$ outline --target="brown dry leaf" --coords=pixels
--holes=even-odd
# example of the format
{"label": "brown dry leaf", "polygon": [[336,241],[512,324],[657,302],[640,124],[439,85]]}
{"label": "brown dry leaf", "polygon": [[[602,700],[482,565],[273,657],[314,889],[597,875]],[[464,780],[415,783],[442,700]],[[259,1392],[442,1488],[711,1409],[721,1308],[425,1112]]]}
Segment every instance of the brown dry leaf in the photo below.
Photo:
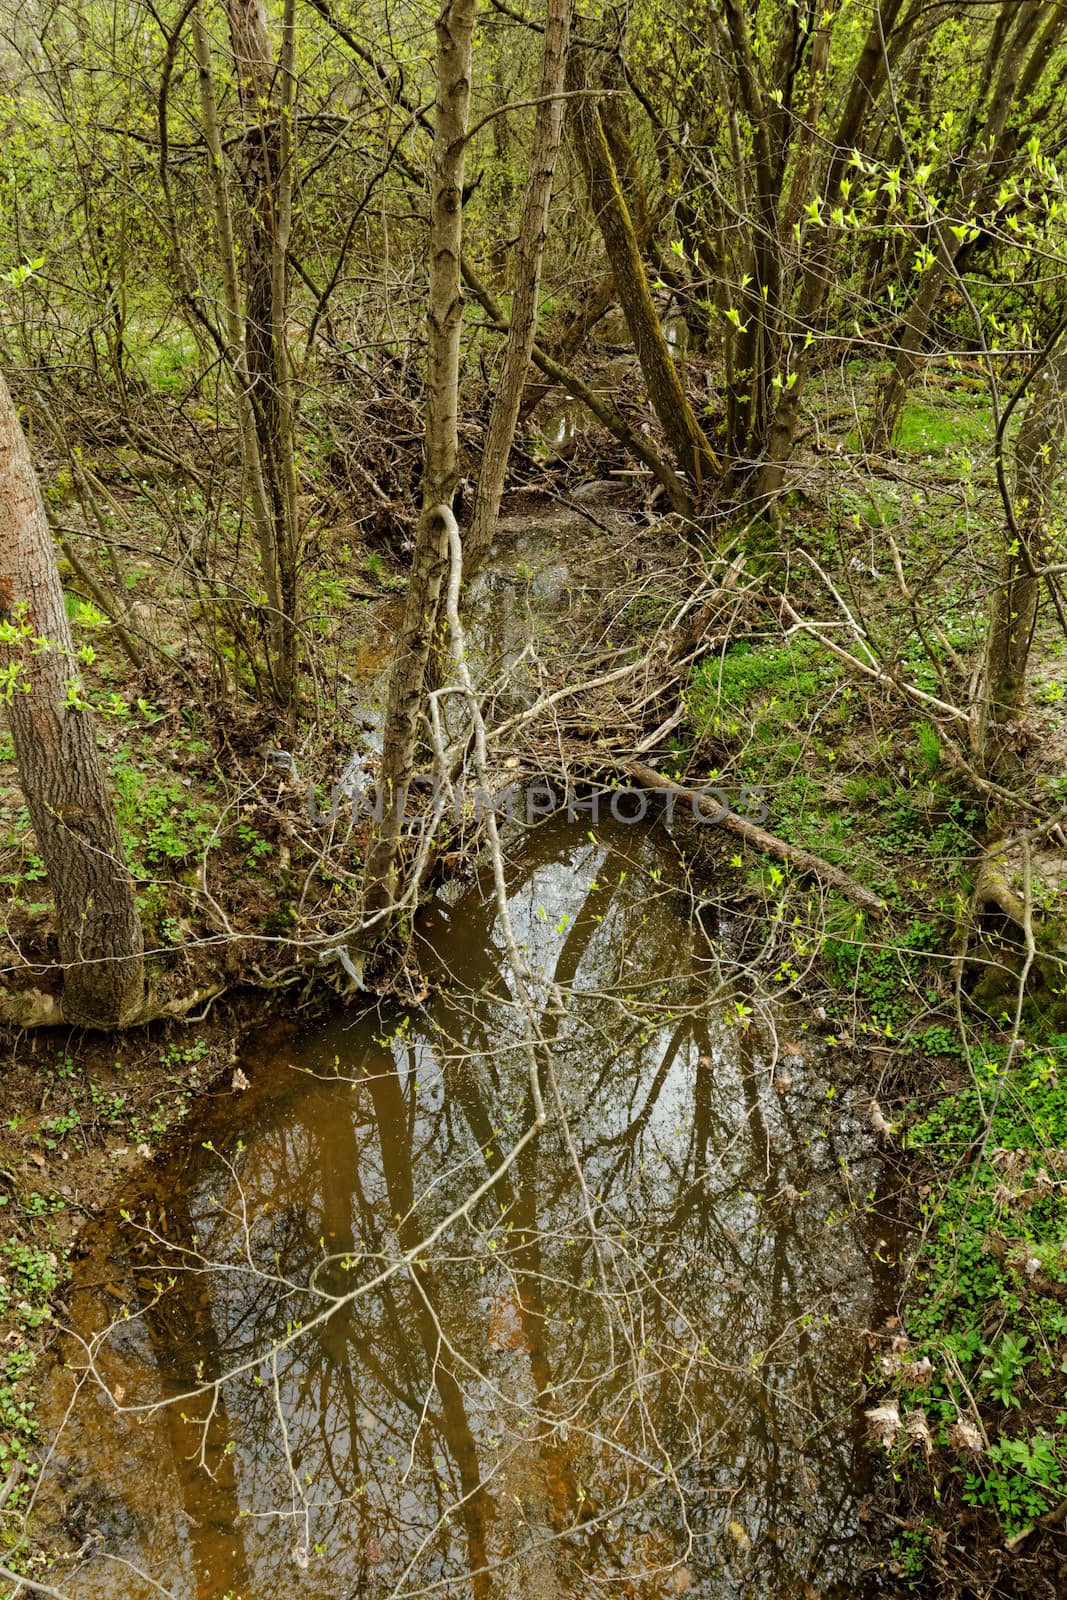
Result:
{"label": "brown dry leaf", "polygon": [[973,1423],[959,1415],[956,1422],[948,1431],[948,1442],[962,1453],[979,1454],[983,1448],[982,1436]]}
{"label": "brown dry leaf", "polygon": [[918,1361],[910,1364],[907,1370],[907,1380],[911,1386],[921,1388],[928,1388],[933,1378],[934,1370],[933,1365],[929,1357],[924,1356]]}
{"label": "brown dry leaf", "polygon": [[920,1446],[925,1456],[929,1457],[933,1451],[933,1444],[929,1425],[925,1414],[918,1409],[909,1413],[905,1422],[905,1428],[909,1441]]}
{"label": "brown dry leaf", "polygon": [[871,1128],[878,1137],[887,1138],[891,1137],[893,1133],[893,1126],[885,1117],[877,1100],[871,1100],[869,1110],[869,1119]]}
{"label": "brown dry leaf", "polygon": [[869,1424],[871,1437],[874,1442],[889,1448],[895,1443],[901,1424],[901,1420],[896,1405],[888,1404],[867,1410],[865,1414]]}

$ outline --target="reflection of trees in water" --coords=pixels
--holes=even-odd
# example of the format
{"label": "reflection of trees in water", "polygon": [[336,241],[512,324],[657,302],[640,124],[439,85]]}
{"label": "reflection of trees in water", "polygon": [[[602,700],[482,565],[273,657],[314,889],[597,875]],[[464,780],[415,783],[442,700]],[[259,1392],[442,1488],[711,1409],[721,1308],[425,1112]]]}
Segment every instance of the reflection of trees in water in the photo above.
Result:
{"label": "reflection of trees in water", "polygon": [[[829,1311],[863,1324],[866,1292],[857,1246],[827,1216],[842,1203],[830,1139],[805,1146],[822,1113],[821,1085],[796,1108],[770,1093],[757,1030],[728,1029],[708,995],[716,969],[692,948],[689,930],[624,857],[598,848],[586,850],[582,872],[535,858],[515,870],[509,890],[545,1003],[543,1018],[597,1230],[595,1239],[560,1127],[551,1124],[425,1262],[340,1310],[248,1379],[226,1384],[204,1435],[214,1480],[188,1461],[190,1425],[168,1423],[185,1516],[231,1541],[231,1558],[200,1596],[272,1594],[283,1562],[295,1595],[429,1593],[470,1573],[474,1595],[586,1593],[585,1569],[649,1596],[670,1592],[666,1569],[681,1559],[725,1597],[755,1583],[771,1594],[809,1577],[847,1570],[848,1531],[838,1527],[852,1481],[850,1418],[826,1411],[848,1388],[834,1377],[833,1339],[816,1320]],[[194,1348],[209,1379],[246,1354],[266,1350],[292,1325],[420,1239],[491,1172],[530,1118],[529,1089],[516,1062],[519,1026],[489,918],[467,903],[452,911],[436,948],[451,956],[464,986],[378,1044],[370,1027],[323,1031],[298,1052],[302,1066],[328,1077],[336,1055],[349,1081],[287,1084],[283,1099],[259,1104],[240,1151],[230,1129],[228,1165],[209,1149],[190,1153],[181,1179],[189,1208],[173,1241],[212,1264],[179,1277],[160,1305],[145,1311],[153,1362],[171,1392],[189,1387]],[[731,1518],[753,1543],[745,1559],[727,1553],[721,1531]],[[804,1504],[814,1469],[821,1494]],[[306,1573],[289,1558],[311,1549]]]}

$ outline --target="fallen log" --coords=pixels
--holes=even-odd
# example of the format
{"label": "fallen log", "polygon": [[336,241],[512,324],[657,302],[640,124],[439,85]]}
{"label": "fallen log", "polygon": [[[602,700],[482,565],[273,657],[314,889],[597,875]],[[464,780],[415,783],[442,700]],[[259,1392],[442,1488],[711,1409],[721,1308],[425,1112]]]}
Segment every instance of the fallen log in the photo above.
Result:
{"label": "fallen log", "polygon": [[[874,917],[882,917],[888,909],[883,900],[848,876],[842,869],[803,848],[790,844],[733,811],[728,810],[719,820],[720,826],[761,852],[815,877],[824,884],[839,891]],[[722,809],[718,803],[699,791],[683,785],[639,761],[630,759],[620,763],[620,769],[644,788],[671,794],[687,801],[706,815],[717,815]]]}

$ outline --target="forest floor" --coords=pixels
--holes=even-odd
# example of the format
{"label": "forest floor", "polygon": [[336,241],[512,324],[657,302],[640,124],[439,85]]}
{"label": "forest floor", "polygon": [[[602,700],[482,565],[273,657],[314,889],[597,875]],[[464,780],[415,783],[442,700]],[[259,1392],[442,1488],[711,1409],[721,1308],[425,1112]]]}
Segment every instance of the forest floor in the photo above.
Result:
{"label": "forest floor", "polygon": [[[885,1469],[871,1503],[872,1579],[884,1593],[1056,1597],[1067,1580],[1067,1408],[1067,1020],[1054,931],[1023,1019],[1023,1046],[1006,1065],[1021,956],[1017,931],[970,902],[989,834],[989,808],[953,722],[852,669],[789,619],[782,604],[848,646],[850,615],[894,673],[946,705],[967,703],[999,528],[995,485],[983,473],[992,422],[984,399],[950,377],[911,401],[893,457],[865,461],[851,432],[864,372],[831,373],[809,404],[809,431],[778,523],[722,529],[693,563],[670,520],[657,519],[607,436],[581,425],[531,436],[517,463],[523,486],[504,507],[516,536],[503,579],[514,615],[551,613],[539,636],[538,692],[632,661],[634,677],[575,699],[567,714],[517,732],[500,752],[501,766],[523,777],[549,770],[555,749],[583,775],[611,765],[669,721],[652,757],[684,782],[763,790],[771,832],[836,864],[888,903],[881,923],[808,877],[742,849],[720,830],[699,830],[697,869],[770,954],[759,977],[772,991],[801,995],[832,1039],[864,1060],[908,1224],[898,1324],[872,1332],[871,1410],[880,1410]],[[343,992],[341,968],[316,959],[349,926],[365,826],[321,820],[354,748],[373,765],[374,712],[403,581],[404,551],[377,524],[346,521],[344,492],[324,482],[313,508],[316,731],[291,750],[272,717],[221,691],[215,665],[190,649],[173,620],[197,608],[175,572],[151,553],[152,510],[128,453],[100,450],[93,471],[143,543],[128,562],[133,608],[167,650],[139,673],[116,647],[109,623],[72,581],[69,604],[77,642],[96,651],[87,671],[124,837],[137,875],[156,991],[163,1000],[201,994],[190,1020],[88,1043],[59,1031],[11,1033],[0,1099],[0,1339],[0,1470],[21,1461],[29,1471],[4,1508],[14,1529],[39,1445],[32,1398],[81,1222],[120,1195],[125,1174],[154,1153],[198,1093],[240,1094],[234,1074],[241,1036],[276,989],[290,1010]],[[31,987],[52,952],[53,928],[7,741],[0,741],[0,875],[9,899],[7,946]],[[1025,793],[1007,825],[1067,800],[1064,642],[1049,629],[1037,639],[1031,711],[1019,738]],[[696,659],[662,672],[664,636],[700,572],[717,579],[745,551]],[[528,563],[520,532],[566,517],[565,573]],[[1055,930],[1064,907],[1052,851],[1042,881],[1044,927]],[[444,841],[445,870],[463,870],[463,837]],[[52,507],[71,517],[71,488],[56,475]]]}

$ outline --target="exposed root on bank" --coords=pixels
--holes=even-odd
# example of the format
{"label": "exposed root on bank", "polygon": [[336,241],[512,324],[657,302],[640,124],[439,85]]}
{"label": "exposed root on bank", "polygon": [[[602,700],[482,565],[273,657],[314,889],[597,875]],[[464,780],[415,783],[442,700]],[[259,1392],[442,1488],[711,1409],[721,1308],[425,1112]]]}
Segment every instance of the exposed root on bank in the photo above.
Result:
{"label": "exposed root on bank", "polygon": [[972,901],[973,911],[977,915],[992,907],[1003,913],[1013,924],[1022,930],[1026,921],[1026,909],[1022,898],[1011,885],[1006,861],[1007,841],[999,840],[990,846],[980,865],[976,879]]}
{"label": "exposed root on bank", "polygon": [[[110,1031],[122,1031],[164,1021],[201,1021],[212,1003],[227,991],[228,985],[219,983],[202,986],[183,996],[162,999],[150,991],[137,1011]],[[75,1025],[64,1014],[61,997],[36,988],[26,990],[0,992],[0,1024],[24,1030]],[[196,1017],[189,1015],[201,1007],[206,1008]]]}

